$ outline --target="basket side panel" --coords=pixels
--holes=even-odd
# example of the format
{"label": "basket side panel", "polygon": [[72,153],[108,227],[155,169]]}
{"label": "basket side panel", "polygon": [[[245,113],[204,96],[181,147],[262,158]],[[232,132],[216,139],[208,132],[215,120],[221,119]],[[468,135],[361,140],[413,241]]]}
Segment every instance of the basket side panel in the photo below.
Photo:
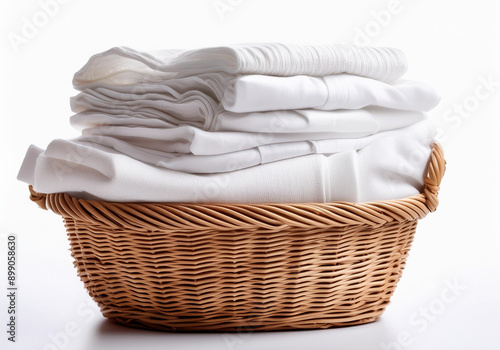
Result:
{"label": "basket side panel", "polygon": [[416,227],[417,221],[387,223],[377,228],[356,225],[340,228],[295,228],[291,230],[260,228],[230,231],[210,230],[199,231],[161,230],[148,232],[92,224],[65,218],[72,253],[79,275],[92,298],[98,303],[104,316],[132,326],[166,330],[187,330],[237,331],[242,329],[265,330],[323,328],[364,323],[376,320],[383,312],[401,275]]}

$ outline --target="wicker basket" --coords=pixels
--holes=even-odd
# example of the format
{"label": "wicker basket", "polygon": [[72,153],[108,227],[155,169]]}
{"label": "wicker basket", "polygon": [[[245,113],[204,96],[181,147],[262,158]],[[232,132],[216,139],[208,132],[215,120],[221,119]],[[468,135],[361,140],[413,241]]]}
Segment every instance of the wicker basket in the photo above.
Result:
{"label": "wicker basket", "polygon": [[141,203],[115,203],[77,199],[61,193],[47,194],[36,193],[30,186],[31,199],[44,209],[48,208],[63,217],[78,273],[90,295],[98,304],[105,317],[130,326],[161,330],[208,331],[271,330],[325,328],[366,323],[378,319],[387,305],[401,275],[418,221],[437,207],[439,185],[445,169],[442,148],[435,144],[429,162],[423,193],[402,199],[353,204],[345,202],[318,204],[266,204],[252,205]]}

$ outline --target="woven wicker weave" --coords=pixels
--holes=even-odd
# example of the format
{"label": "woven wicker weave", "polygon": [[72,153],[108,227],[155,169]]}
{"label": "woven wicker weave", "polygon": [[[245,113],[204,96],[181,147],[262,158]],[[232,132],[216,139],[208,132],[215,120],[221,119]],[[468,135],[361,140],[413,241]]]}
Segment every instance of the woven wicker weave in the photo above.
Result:
{"label": "woven wicker weave", "polygon": [[418,221],[437,207],[439,184],[446,168],[441,147],[435,144],[431,155],[423,193],[402,199],[366,203],[288,204],[230,205],[147,203],[114,203],[77,199],[65,194],[39,194],[30,187],[32,201],[63,216],[77,270],[90,295],[99,305],[104,316],[130,326],[164,330],[200,330],[221,331],[325,328],[366,323],[376,320],[383,313],[401,275]]}

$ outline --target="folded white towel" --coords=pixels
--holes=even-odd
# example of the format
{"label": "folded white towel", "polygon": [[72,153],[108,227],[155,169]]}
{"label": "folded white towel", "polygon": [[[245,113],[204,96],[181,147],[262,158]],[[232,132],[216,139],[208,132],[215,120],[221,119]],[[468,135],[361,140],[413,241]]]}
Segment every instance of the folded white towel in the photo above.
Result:
{"label": "folded white towel", "polygon": [[358,47],[345,44],[322,46],[288,45],[274,43],[238,45],[200,49],[191,51],[167,50],[144,52],[124,47],[116,47],[91,57],[86,65],[74,75],[73,84],[77,89],[97,81],[130,85],[140,82],[186,76],[192,76],[212,72],[226,72],[232,74],[257,74],[277,76],[291,76],[298,75],[325,76],[333,74],[346,73],[369,77],[380,81],[391,82],[400,78],[407,70],[406,59],[401,51],[393,48]]}
{"label": "folded white towel", "polygon": [[368,107],[360,110],[345,110],[325,111],[304,109],[300,110],[287,110],[267,112],[243,113],[222,112],[217,117],[211,131],[235,131],[261,133],[292,133],[335,132],[339,134],[344,134],[344,138],[353,133],[368,135],[379,132],[405,127],[425,119],[426,114],[422,112],[395,110],[383,108]]}
{"label": "folded white towel", "polygon": [[[125,125],[109,125],[88,127],[82,130],[82,135],[107,136],[121,140],[131,145],[166,153],[179,153],[199,155],[216,155],[245,150],[265,145],[303,141],[312,141],[334,139],[348,139],[365,137],[383,131],[390,130],[409,125],[426,117],[422,112],[414,112],[380,109],[368,109],[348,111],[327,111],[305,110],[293,112],[287,111],[275,112],[275,117],[280,119],[267,118],[266,112],[252,114],[242,118],[236,118],[232,121],[230,116],[221,120],[231,127],[231,121],[234,129],[244,129],[246,125],[257,132],[237,131],[209,132],[187,125],[168,128],[156,127],[145,127],[141,124],[141,120],[134,120],[139,124],[134,124],[131,120]],[[275,124],[281,120],[281,125]],[[281,128],[280,132],[274,131]]]}
{"label": "folded white towel", "polygon": [[17,178],[33,185],[36,191],[48,193],[57,192],[67,192],[77,197],[113,201],[194,202],[202,203],[219,202],[232,203],[297,202],[327,202],[341,200],[356,202],[400,198],[417,194],[422,190],[425,169],[430,153],[430,145],[435,135],[435,126],[430,121],[426,120],[408,127],[387,133],[385,137],[379,137],[359,150],[348,150],[328,156],[317,154],[282,160],[227,173],[200,175],[180,172],[143,163],[107,147],[97,144],[60,140],[53,141],[45,151],[34,146],[30,148]]}
{"label": "folded white towel", "polygon": [[287,77],[280,77],[256,75],[248,75],[240,76],[231,81],[226,88],[222,103],[225,110],[240,113],[248,112],[312,108],[323,110],[352,109],[357,109],[369,106],[377,106],[395,109],[418,111],[428,111],[436,106],[440,99],[436,92],[426,84],[414,81],[399,81],[389,84],[377,80],[349,74],[338,74],[322,77],[301,76]]}
{"label": "folded white towel", "polygon": [[[258,165],[310,154],[330,154],[348,151],[357,151],[372,143],[380,138],[391,137],[391,134],[400,133],[400,129],[383,132],[378,132],[366,137],[356,138],[344,138],[309,141],[309,140],[290,142],[271,143],[228,153],[209,155],[197,155],[190,153],[175,153],[162,151],[157,148],[153,149],[136,145],[132,140],[125,141],[114,137],[99,135],[82,136],[70,142],[88,142],[112,148],[119,152],[135,159],[152,165],[164,167],[169,169],[191,173],[218,173],[238,170]],[[210,149],[210,144],[206,144],[206,149]],[[355,130],[354,123],[351,128]]]}
{"label": "folded white towel", "polygon": [[116,96],[110,97],[102,93],[104,88],[91,90],[87,89],[71,99],[71,107],[73,111],[78,113],[91,111],[101,113],[112,114],[126,114],[143,115],[148,118],[157,118],[162,119],[174,126],[186,124],[202,129],[208,130],[215,116],[222,110],[218,102],[203,94],[193,90],[186,93],[178,97],[149,93],[146,96],[142,95],[135,96],[128,93],[129,99],[121,99],[115,95],[119,94],[111,91],[106,91],[106,93]]}
{"label": "folded white towel", "polygon": [[357,109],[369,106],[379,106],[394,109],[417,111],[426,111],[434,107],[439,102],[439,97],[434,90],[425,84],[413,81],[400,81],[390,84],[367,78],[346,74],[323,77],[297,76],[293,77],[277,77],[258,75],[246,75],[228,80],[226,76],[217,73],[215,77],[205,73],[203,83],[190,77],[170,80],[155,84],[142,84],[130,86],[114,86],[95,83],[71,99],[71,106],[79,123],[85,124],[88,117],[93,117],[91,113],[114,115],[132,115],[147,118],[155,118],[163,120],[171,127],[186,124],[205,130],[216,131],[215,124],[220,124],[219,115],[225,111],[241,113],[264,111],[307,109],[314,108],[320,110]]}
{"label": "folded white towel", "polygon": [[370,131],[363,130],[347,133],[328,132],[294,133],[259,133],[237,132],[207,132],[191,126],[181,126],[173,128],[154,128],[119,126],[99,126],[82,130],[82,135],[110,136],[124,140],[131,144],[164,152],[177,153],[191,153],[197,155],[215,155],[244,150],[259,146],[277,143],[310,140],[319,140],[343,138],[357,138],[371,134]]}
{"label": "folded white towel", "polygon": [[[311,110],[266,112],[247,114],[222,113],[219,117],[231,114],[225,118],[221,118],[219,127],[226,132],[206,132],[190,127],[181,127],[171,128],[159,126],[143,127],[145,118],[112,117],[105,115],[96,115],[103,127],[91,127],[83,130],[84,135],[74,140],[94,143],[112,148],[135,159],[154,165],[191,173],[212,173],[232,171],[274,161],[315,153],[331,154],[348,150],[357,150],[364,147],[387,132],[396,132],[400,129],[426,119],[424,112],[415,112],[370,108],[372,109],[326,111]],[[229,128],[241,129],[243,125],[250,131],[227,132]],[[272,118],[266,114],[274,114]]]}
{"label": "folded white towel", "polygon": [[[234,131],[256,133],[296,133],[333,132],[346,134],[353,133],[367,135],[377,132],[390,130],[407,126],[422,120],[426,117],[423,112],[414,112],[371,107],[357,110],[339,110],[331,111],[309,110],[286,110],[265,112],[243,113],[221,112],[208,131],[219,132]],[[120,109],[115,111],[116,114],[89,111],[76,114],[70,118],[71,125],[79,131],[89,128],[102,126],[109,130],[115,126],[161,128],[174,128],[178,126],[161,118],[156,118],[150,115]]]}

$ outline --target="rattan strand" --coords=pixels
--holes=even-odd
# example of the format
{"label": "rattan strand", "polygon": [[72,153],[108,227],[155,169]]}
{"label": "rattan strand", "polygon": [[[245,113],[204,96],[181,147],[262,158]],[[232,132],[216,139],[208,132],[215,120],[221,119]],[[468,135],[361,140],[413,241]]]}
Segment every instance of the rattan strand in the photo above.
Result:
{"label": "rattan strand", "polygon": [[90,295],[99,305],[104,316],[130,326],[160,330],[195,331],[233,331],[325,328],[366,323],[378,319],[387,305],[401,275],[415,232],[417,221],[436,209],[440,182],[446,168],[442,148],[437,143],[433,148],[421,194],[403,199],[360,203],[335,202],[331,203],[281,204],[182,204],[160,203],[115,203],[78,199],[62,193],[45,194],[37,193],[30,187],[31,197],[41,208],[49,209],[63,217],[69,238],[73,258],[79,275]]}

